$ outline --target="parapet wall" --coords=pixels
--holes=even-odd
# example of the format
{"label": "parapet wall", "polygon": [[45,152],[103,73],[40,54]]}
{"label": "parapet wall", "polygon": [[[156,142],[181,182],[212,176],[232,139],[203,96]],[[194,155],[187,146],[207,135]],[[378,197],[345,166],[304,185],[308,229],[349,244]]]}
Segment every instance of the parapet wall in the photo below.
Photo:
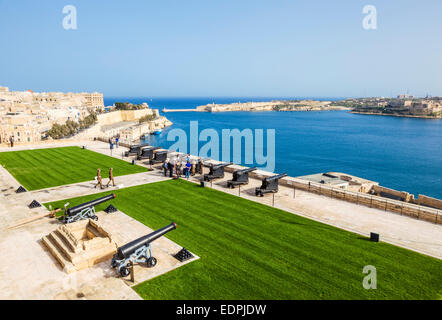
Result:
{"label": "parapet wall", "polygon": [[[318,183],[310,182],[301,179],[290,177],[285,177],[279,180],[279,185],[298,189],[357,204],[386,211],[388,211],[438,224],[442,224],[442,211],[437,209],[412,203],[405,202],[369,194],[346,190],[339,188],[335,188]],[[442,206],[442,200],[432,198],[420,195],[421,203],[433,207]],[[249,178],[262,179],[276,174],[261,170],[257,170],[249,173]],[[225,168],[226,173],[245,168],[244,166],[232,165]],[[211,160],[206,163],[219,163],[221,162]],[[399,194],[404,195],[404,193],[398,192]]]}
{"label": "parapet wall", "polygon": [[142,117],[148,115],[154,114],[154,110],[146,108],[147,109],[131,110],[121,110],[100,114],[98,116],[97,123],[102,126],[105,125],[109,125],[120,122],[127,121],[136,121]]}
{"label": "parapet wall", "polygon": [[423,195],[419,195],[417,201],[417,202],[419,205],[423,205],[435,208],[440,209],[442,210],[442,200],[430,197]]}
{"label": "parapet wall", "polygon": [[414,195],[410,194],[407,192],[403,191],[399,191],[391,189],[377,185],[374,185],[371,190],[377,195],[379,196],[383,194],[387,197],[390,196],[397,198],[403,201],[408,202],[414,203],[415,202],[414,197]]}

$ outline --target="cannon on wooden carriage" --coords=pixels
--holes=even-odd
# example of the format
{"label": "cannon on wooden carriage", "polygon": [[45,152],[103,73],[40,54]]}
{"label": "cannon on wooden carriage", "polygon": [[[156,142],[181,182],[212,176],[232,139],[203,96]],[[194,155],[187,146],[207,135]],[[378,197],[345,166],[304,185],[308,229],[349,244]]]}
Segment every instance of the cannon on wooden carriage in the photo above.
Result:
{"label": "cannon on wooden carriage", "polygon": [[212,164],[210,165],[210,169],[209,173],[204,175],[203,177],[204,181],[208,181],[209,182],[214,179],[223,178],[224,176],[224,168],[228,166],[234,164],[232,162],[228,163],[216,164],[217,165]]}
{"label": "cannon on wooden carriage", "polygon": [[255,195],[263,197],[265,193],[274,193],[278,192],[278,180],[288,175],[284,173],[284,174],[275,175],[270,177],[267,177],[262,180],[262,184],[261,187],[257,187],[255,190]]}
{"label": "cannon on wooden carriage", "polygon": [[160,147],[146,146],[142,146],[144,147],[141,147],[140,151],[137,156],[137,160],[150,159],[148,160],[153,159],[154,155],[154,151],[160,149]]}
{"label": "cannon on wooden carriage", "polygon": [[167,233],[177,228],[176,223],[172,222],[171,224],[130,242],[118,248],[111,261],[111,267],[116,268],[118,272],[123,278],[130,274],[130,264],[134,265],[136,263],[145,263],[148,268],[154,267],[157,263],[157,259],[152,254],[151,243]]}
{"label": "cannon on wooden carriage", "polygon": [[124,153],[124,156],[127,157],[135,155],[138,155],[140,151],[141,147],[142,146],[138,144],[136,145],[132,145],[128,148],[130,149]]}
{"label": "cannon on wooden carriage", "polygon": [[161,150],[156,150],[152,159],[150,159],[150,163],[151,165],[153,164],[160,163],[164,162],[167,158],[168,154],[168,151],[167,150],[163,150],[159,149]]}
{"label": "cannon on wooden carriage", "polygon": [[237,170],[233,172],[233,179],[227,181],[227,185],[229,188],[233,188],[238,185],[244,185],[248,184],[249,180],[248,173],[257,170],[257,169],[258,168],[254,167],[252,168],[248,168]]}
{"label": "cannon on wooden carriage", "polygon": [[106,196],[72,207],[68,208],[65,205],[64,219],[64,223],[70,223],[85,219],[92,218],[90,219],[99,220],[95,213],[95,206],[107,201],[115,198],[116,196],[115,194],[111,194]]}

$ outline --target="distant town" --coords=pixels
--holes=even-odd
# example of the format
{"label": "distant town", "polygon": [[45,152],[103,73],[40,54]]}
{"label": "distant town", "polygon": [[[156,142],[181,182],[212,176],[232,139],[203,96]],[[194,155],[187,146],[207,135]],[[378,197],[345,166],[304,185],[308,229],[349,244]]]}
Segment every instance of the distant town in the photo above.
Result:
{"label": "distant town", "polygon": [[442,97],[435,97],[417,98],[407,95],[400,95],[395,98],[374,97],[370,98],[351,98],[333,101],[311,100],[276,100],[265,102],[240,102],[228,104],[215,104],[215,103],[199,106],[193,109],[163,109],[163,112],[181,112],[185,111],[208,112],[223,112],[246,111],[315,111],[338,110],[348,110],[353,113],[385,115],[425,118],[442,118]]}
{"label": "distant town", "polygon": [[[147,103],[136,105],[125,102],[116,103],[112,106],[105,106],[103,100],[103,94],[97,92],[89,93],[85,92],[79,93],[16,91],[10,91],[8,87],[0,87],[0,143],[33,143],[43,140],[47,140],[67,138],[97,138],[108,139],[112,137],[119,136],[121,140],[130,143],[139,139],[144,135],[157,131],[173,124],[165,117],[160,115],[158,109],[150,109]],[[442,119],[442,97],[436,97],[417,98],[407,95],[400,95],[395,98],[374,97],[370,98],[351,98],[334,101],[304,100],[277,100],[266,102],[241,102],[229,104],[210,104],[199,106],[194,109],[163,109],[164,112],[192,111],[205,112],[258,111],[311,111],[334,110],[348,110],[353,113]]]}
{"label": "distant town", "polygon": [[353,113],[370,114],[388,115],[408,117],[431,118],[442,118],[442,97],[434,97],[416,98],[407,94],[403,94],[393,98],[376,97],[370,98],[354,98],[331,102],[330,106],[337,105],[351,108]]}
{"label": "distant town", "polygon": [[147,103],[136,105],[128,103],[117,103],[113,106],[104,107],[103,93],[94,92],[90,93],[85,92],[79,93],[48,92],[18,91],[10,91],[8,87],[0,87],[0,144],[33,143],[44,140],[55,140],[65,138],[97,138],[108,139],[119,135],[121,141],[131,142],[138,139],[144,134],[148,134],[173,124],[164,117],[160,117],[158,110],[149,108]]}

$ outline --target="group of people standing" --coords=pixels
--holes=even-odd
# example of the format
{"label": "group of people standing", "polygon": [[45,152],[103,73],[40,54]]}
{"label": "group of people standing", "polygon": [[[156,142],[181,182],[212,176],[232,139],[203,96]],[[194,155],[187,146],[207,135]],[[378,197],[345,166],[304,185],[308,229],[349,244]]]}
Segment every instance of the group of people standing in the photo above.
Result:
{"label": "group of people standing", "polygon": [[[104,189],[101,174],[101,168],[98,168],[97,171],[97,175],[96,180],[97,178],[97,183],[95,186],[96,189],[98,185],[99,187],[100,185],[100,189]],[[113,186],[115,186],[115,183],[113,173],[113,168],[110,168],[109,171],[109,180],[106,186],[107,187],[109,186],[112,181]]]}
{"label": "group of people standing", "polygon": [[109,144],[111,155],[112,157],[112,150],[114,149],[114,145],[117,149],[119,146],[119,140],[120,136],[119,134],[115,137],[109,138]]}
{"label": "group of people standing", "polygon": [[175,172],[177,179],[184,175],[186,179],[190,179],[190,175],[195,175],[196,171],[200,172],[200,169],[197,170],[197,167],[202,169],[201,160],[200,158],[197,163],[193,160],[190,159],[190,155],[187,155],[186,161],[181,162],[181,159],[177,156],[172,157],[171,159],[167,158],[164,162],[162,166],[165,177],[169,172],[169,177],[173,177]]}

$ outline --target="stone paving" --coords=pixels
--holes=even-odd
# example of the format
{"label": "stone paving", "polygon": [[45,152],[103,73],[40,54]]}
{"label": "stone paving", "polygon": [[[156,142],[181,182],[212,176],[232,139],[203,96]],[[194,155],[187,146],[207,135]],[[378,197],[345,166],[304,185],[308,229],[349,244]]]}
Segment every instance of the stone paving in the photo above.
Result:
{"label": "stone paving", "polygon": [[[107,263],[101,263],[91,268],[66,275],[58,264],[41,242],[41,237],[56,229],[59,224],[55,219],[43,218],[16,229],[5,230],[6,227],[21,219],[47,212],[43,207],[30,209],[26,206],[34,199],[41,203],[101,192],[104,190],[95,189],[92,181],[16,194],[19,183],[0,165],[0,249],[3,259],[0,269],[0,299],[141,299],[130,287],[133,283],[120,279]],[[254,196],[254,188],[261,185],[259,180],[251,179],[247,186],[233,189],[226,188],[226,180],[231,179],[231,173],[226,173],[225,178],[214,181],[209,187],[277,208],[366,236],[371,232],[380,233],[381,240],[442,259],[442,226],[419,220],[299,190],[294,191],[287,187],[281,187],[278,194],[266,194],[264,198]],[[154,254],[158,256],[159,264],[153,270],[139,266],[135,268],[135,283],[141,282],[173,269],[181,264],[170,256],[180,249],[179,245],[164,237],[153,243]],[[105,221],[122,244],[150,232],[150,229],[121,212],[114,214],[99,213],[102,222]],[[160,171],[156,169],[151,172],[115,177],[117,187],[109,187],[106,191],[165,180]],[[88,149],[108,155],[110,152],[105,142],[80,142],[54,143],[46,147],[53,147],[73,145],[86,145]],[[112,156],[119,158],[126,148],[114,149]],[[199,183],[200,176],[191,179],[194,183]],[[10,148],[0,148],[0,151],[10,151]],[[13,149],[32,149],[25,146]],[[124,161],[132,161],[129,157]],[[136,163],[145,166],[150,167],[142,163]]]}
{"label": "stone paving", "polygon": [[[135,282],[120,278],[114,269],[110,268],[110,261],[100,263],[90,268],[67,274],[62,269],[60,265],[40,240],[43,236],[55,230],[61,223],[54,219],[46,217],[13,229],[5,229],[9,226],[20,220],[48,212],[46,208],[42,207],[31,209],[28,206],[34,199],[41,203],[101,192],[104,190],[95,189],[92,181],[16,194],[15,190],[20,186],[4,167],[0,167],[0,248],[3,259],[0,265],[0,299],[100,299],[113,300],[128,299],[133,300],[141,299],[130,286],[150,279],[198,259],[197,255],[191,259],[181,263],[173,257],[182,247],[163,236],[152,244],[153,253],[159,263],[152,269],[139,265],[135,265]],[[111,214],[101,212],[97,213],[100,222],[112,235],[118,246],[154,231],[145,225],[118,211]],[[104,189],[110,191],[120,188],[155,182],[164,180],[159,171],[122,176],[115,177],[116,187],[111,187]],[[92,142],[90,146],[96,145],[98,150],[104,152],[100,147],[105,144]]]}

